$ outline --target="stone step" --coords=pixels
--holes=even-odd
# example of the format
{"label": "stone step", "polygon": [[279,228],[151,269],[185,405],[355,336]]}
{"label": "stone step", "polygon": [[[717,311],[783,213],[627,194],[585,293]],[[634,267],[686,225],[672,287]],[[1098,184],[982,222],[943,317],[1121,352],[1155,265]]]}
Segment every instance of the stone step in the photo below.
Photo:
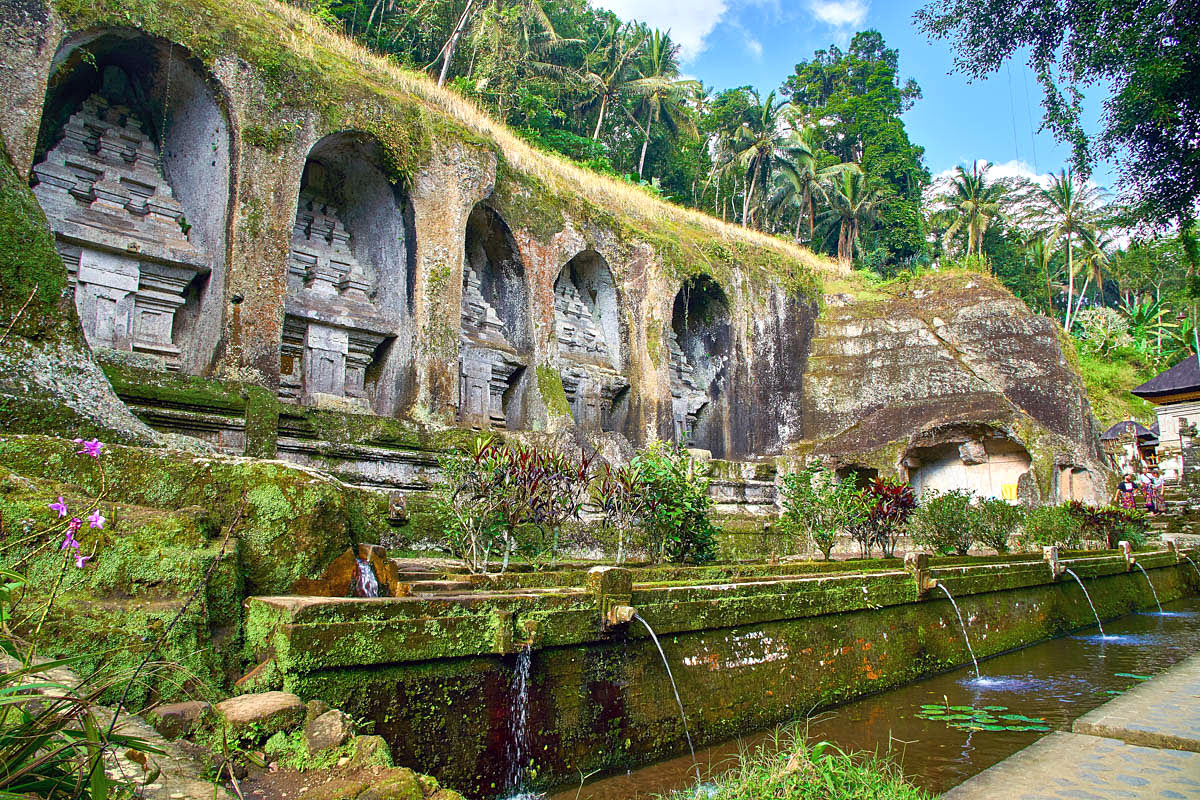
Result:
{"label": "stone step", "polygon": [[413,594],[451,593],[455,592],[470,591],[473,587],[472,583],[468,581],[440,580],[424,580],[410,583]]}

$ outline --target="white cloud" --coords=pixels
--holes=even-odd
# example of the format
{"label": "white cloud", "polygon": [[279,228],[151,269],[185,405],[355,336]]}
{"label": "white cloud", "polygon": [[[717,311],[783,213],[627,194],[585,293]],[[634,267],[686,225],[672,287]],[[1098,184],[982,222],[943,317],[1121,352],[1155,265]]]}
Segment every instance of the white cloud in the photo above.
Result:
{"label": "white cloud", "polygon": [[637,20],[664,31],[670,31],[673,40],[681,46],[681,61],[688,62],[705,50],[705,40],[725,14],[729,7],[726,0],[593,0],[593,5],[604,9],[611,10],[624,20]]}
{"label": "white cloud", "polygon": [[745,45],[756,60],[761,60],[763,53],[763,46],[759,40],[749,36],[745,36]]}
{"label": "white cloud", "polygon": [[862,25],[866,18],[869,8],[868,0],[809,0],[808,8],[819,20],[832,27],[839,28],[856,28]]}
{"label": "white cloud", "polygon": [[[1023,178],[1043,187],[1048,186],[1052,176],[1047,173],[1038,174],[1027,162],[1015,159],[1001,163],[993,163],[987,173],[988,180],[996,180],[1014,178]],[[933,175],[933,184],[947,184],[956,173],[956,167],[951,167]],[[970,163],[964,162],[963,167],[969,169]],[[977,162],[981,165],[986,161],[982,159]]]}

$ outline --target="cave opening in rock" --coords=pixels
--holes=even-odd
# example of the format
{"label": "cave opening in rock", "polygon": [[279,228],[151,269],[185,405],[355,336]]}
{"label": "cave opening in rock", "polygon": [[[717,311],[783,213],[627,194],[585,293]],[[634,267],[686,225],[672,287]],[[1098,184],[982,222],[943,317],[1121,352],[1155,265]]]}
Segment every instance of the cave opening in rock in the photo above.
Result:
{"label": "cave opening in rock", "polygon": [[526,428],[528,415],[526,405],[532,339],[528,291],[524,268],[510,229],[498,213],[488,205],[478,204],[471,213],[466,226],[462,289],[459,370],[459,419],[466,425],[517,430]]}
{"label": "cave opening in rock", "polygon": [[687,279],[674,298],[671,326],[668,331],[672,400],[676,440],[689,446],[709,450],[715,458],[724,458],[731,449],[728,415],[729,354],[732,342],[729,301],[720,285],[706,274]]}
{"label": "cave opening in rock", "polygon": [[1024,476],[1030,475],[1032,459],[1026,447],[999,431],[990,430],[947,434],[933,438],[929,443],[911,447],[906,452],[902,461],[903,469],[918,495],[932,491],[942,492],[957,489],[969,490],[979,497],[1004,499],[1016,502],[1019,497]]}
{"label": "cave opening in rock", "polygon": [[617,396],[627,390],[629,383],[623,372],[622,345],[620,332],[618,295],[614,279],[606,261],[595,250],[584,250],[564,265],[555,283],[554,314],[560,372],[568,402],[576,423],[588,431],[614,430],[613,410]]}
{"label": "cave opening in rock", "polygon": [[57,53],[42,112],[31,183],[54,232],[87,341],[94,349],[127,351],[144,366],[200,374],[210,367],[221,331],[230,189],[231,130],[224,106],[205,67],[182,47],[128,31],[95,31],[72,40]]}
{"label": "cave opening in rock", "polygon": [[403,393],[405,368],[411,361],[411,318],[408,307],[411,250],[411,213],[401,188],[384,175],[381,147],[375,138],[356,132],[342,132],[322,138],[310,151],[302,174],[288,264],[286,311],[281,357],[281,398],[295,401],[355,405],[387,416],[395,413]]}

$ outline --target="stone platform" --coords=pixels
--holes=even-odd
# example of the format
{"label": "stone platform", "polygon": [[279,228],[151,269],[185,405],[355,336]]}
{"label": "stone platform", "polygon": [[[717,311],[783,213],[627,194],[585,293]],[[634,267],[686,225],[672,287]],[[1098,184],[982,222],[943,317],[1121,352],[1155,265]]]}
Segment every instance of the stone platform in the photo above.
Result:
{"label": "stone platform", "polygon": [[1002,797],[1017,800],[1048,800],[1060,798],[1091,800],[1158,798],[1200,798],[1200,655],[1194,656],[1076,720],[1071,733],[1055,732],[943,795],[945,800],[979,800]]}

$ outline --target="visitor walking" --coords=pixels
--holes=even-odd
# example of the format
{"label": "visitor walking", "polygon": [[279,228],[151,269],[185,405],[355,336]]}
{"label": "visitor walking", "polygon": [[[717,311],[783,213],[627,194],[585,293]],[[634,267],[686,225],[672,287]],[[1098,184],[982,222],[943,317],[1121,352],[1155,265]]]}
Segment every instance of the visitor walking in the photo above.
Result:
{"label": "visitor walking", "polygon": [[1164,513],[1165,509],[1164,488],[1164,479],[1159,469],[1156,467],[1150,471],[1151,479],[1151,496],[1152,514]]}
{"label": "visitor walking", "polygon": [[1144,498],[1145,508],[1148,513],[1154,513],[1154,507],[1153,480],[1148,469],[1137,476],[1137,484]]}
{"label": "visitor walking", "polygon": [[1138,491],[1138,486],[1135,480],[1132,472],[1127,472],[1122,480],[1118,485],[1118,503],[1121,508],[1128,510],[1133,510],[1136,506],[1136,495]]}

